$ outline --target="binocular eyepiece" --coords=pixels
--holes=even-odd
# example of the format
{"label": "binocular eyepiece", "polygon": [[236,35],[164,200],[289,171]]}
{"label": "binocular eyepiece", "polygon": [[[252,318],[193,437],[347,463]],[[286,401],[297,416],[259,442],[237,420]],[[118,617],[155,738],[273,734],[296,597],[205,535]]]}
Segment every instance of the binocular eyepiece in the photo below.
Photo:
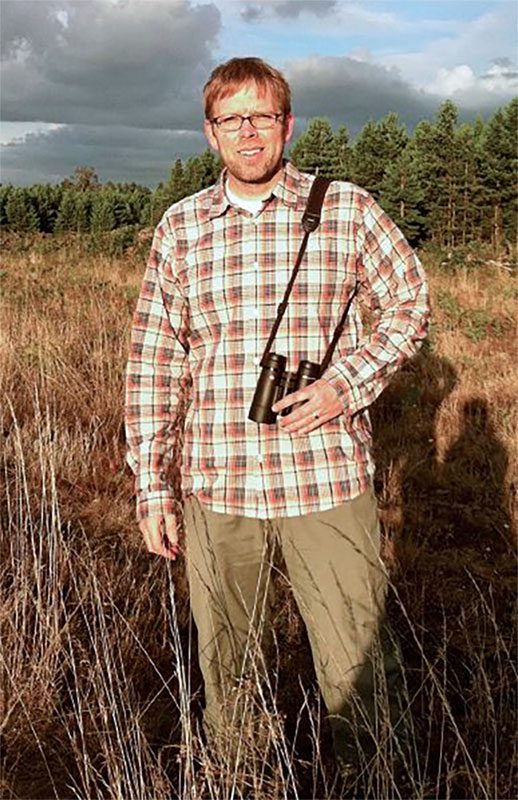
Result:
{"label": "binocular eyepiece", "polygon": [[[321,365],[305,360],[300,361],[297,373],[284,370],[288,359],[284,356],[273,353],[266,353],[261,362],[262,368],[249,412],[249,419],[259,423],[274,424],[278,414],[272,411],[272,406],[283,397],[305,387],[320,378]],[[303,403],[296,403],[280,412],[284,416]]]}

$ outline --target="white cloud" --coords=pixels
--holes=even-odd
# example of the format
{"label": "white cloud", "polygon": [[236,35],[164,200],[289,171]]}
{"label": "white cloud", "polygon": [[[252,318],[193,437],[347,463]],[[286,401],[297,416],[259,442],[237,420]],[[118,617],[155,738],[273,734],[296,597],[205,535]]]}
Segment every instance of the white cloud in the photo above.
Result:
{"label": "white cloud", "polygon": [[482,74],[493,61],[499,57],[516,57],[517,45],[517,27],[518,17],[517,6],[513,3],[505,3],[492,12],[484,14],[458,27],[451,35],[435,38],[423,47],[413,51],[393,52],[380,56],[380,60],[384,65],[398,68],[405,77],[415,85],[422,87],[435,85],[435,81],[440,80],[441,69],[449,72],[459,67],[467,66],[476,74]]}
{"label": "white cloud", "polygon": [[0,144],[4,145],[12,143],[23,143],[29,134],[52,131],[57,129],[62,126],[54,123],[26,122],[22,123],[16,122],[2,122],[0,136]]}
{"label": "white cloud", "polygon": [[495,63],[484,75],[477,76],[469,66],[464,64],[457,66],[450,70],[444,68],[439,70],[436,77],[426,88],[428,92],[433,92],[441,97],[446,97],[451,99],[464,110],[482,113],[509,102],[518,92],[518,76],[516,71]]}
{"label": "white cloud", "polygon": [[436,93],[441,96],[446,97],[451,97],[455,92],[471,89],[476,85],[477,80],[473,70],[466,64],[453,67],[452,69],[440,68],[434,80],[427,84],[425,88],[428,92]]}

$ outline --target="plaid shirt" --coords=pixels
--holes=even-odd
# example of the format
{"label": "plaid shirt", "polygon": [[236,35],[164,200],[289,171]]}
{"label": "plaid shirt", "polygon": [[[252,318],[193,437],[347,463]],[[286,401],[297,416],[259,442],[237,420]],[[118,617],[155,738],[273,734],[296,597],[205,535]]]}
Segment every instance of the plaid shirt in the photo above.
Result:
{"label": "plaid shirt", "polygon": [[[194,494],[214,511],[261,518],[298,515],[329,509],[364,492],[372,479],[371,432],[368,408],[400,365],[416,352],[427,331],[428,303],[425,279],[420,263],[401,233],[367,192],[347,182],[332,182],[326,195],[320,227],[313,233],[272,350],[288,357],[287,369],[296,371],[300,359],[321,362],[345,304],[358,278],[363,286],[351,309],[331,365],[322,376],[335,388],[343,403],[344,413],[305,435],[290,435],[277,425],[259,424],[248,420],[248,411],[261,369],[259,363],[303,237],[300,223],[313,177],[300,173],[287,162],[281,179],[260,212],[254,216],[231,205],[224,192],[224,173],[217,184],[171,206],[157,227],[133,324],[127,376],[126,416],[129,463],[136,475],[137,517],[174,512],[170,475],[175,456],[175,431],[184,422],[182,461],[182,495]],[[375,320],[369,333],[363,333],[358,301],[368,302]],[[184,421],[178,412],[182,397],[186,408]]]}

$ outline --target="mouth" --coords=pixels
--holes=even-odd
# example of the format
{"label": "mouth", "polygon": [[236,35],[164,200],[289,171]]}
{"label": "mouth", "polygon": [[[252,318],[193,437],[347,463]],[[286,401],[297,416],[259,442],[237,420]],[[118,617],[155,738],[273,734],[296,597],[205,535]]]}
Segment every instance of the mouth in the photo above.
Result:
{"label": "mouth", "polygon": [[252,158],[260,154],[263,150],[263,148],[252,148],[248,149],[243,149],[238,151],[239,155],[240,155],[246,158]]}

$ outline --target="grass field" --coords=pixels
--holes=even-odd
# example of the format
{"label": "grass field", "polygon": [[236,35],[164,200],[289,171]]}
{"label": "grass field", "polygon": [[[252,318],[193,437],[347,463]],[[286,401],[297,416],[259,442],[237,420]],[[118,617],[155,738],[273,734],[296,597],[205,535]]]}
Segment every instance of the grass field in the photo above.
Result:
{"label": "grass field", "polygon": [[517,701],[515,602],[516,568],[513,553],[513,494],[516,478],[516,404],[517,389],[515,321],[518,287],[510,268],[456,254],[443,264],[429,254],[422,254],[429,271],[434,311],[432,332],[421,354],[400,373],[373,408],[378,469],[376,483],[384,527],[384,557],[391,576],[389,617],[400,638],[413,733],[414,765],[405,784],[399,784],[389,752],[344,781],[336,775],[324,711],[316,691],[311,659],[303,627],[286,586],[279,581],[275,628],[279,657],[271,672],[269,702],[255,685],[242,688],[260,708],[264,728],[260,746],[242,717],[228,736],[240,738],[242,754],[237,763],[208,751],[199,735],[201,686],[188,607],[184,563],[169,564],[146,555],[134,519],[131,476],[124,464],[122,391],[129,327],[144,266],[139,252],[117,259],[88,256],[74,240],[61,247],[45,238],[29,247],[19,242],[5,251],[0,278],[0,393],[2,400],[0,555],[3,598],[1,612],[1,798],[96,798],[154,800],[178,797],[329,798],[333,797],[512,798],[518,793],[513,748]]}

